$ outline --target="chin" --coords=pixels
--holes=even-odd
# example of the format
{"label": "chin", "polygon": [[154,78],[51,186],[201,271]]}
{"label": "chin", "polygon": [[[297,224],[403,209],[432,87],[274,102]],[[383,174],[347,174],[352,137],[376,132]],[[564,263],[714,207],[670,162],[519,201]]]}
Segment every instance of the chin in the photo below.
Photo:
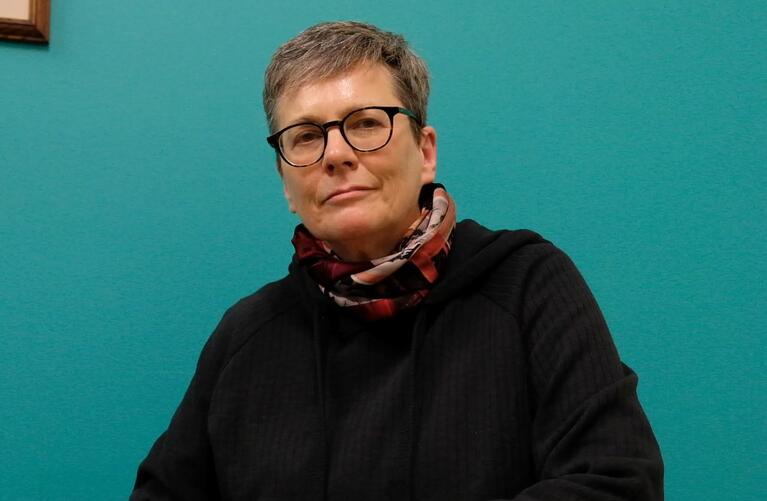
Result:
{"label": "chin", "polygon": [[314,235],[324,240],[329,241],[348,241],[368,237],[381,230],[370,221],[370,217],[348,217],[340,219],[333,224],[326,224],[324,230],[318,231],[324,236]]}
{"label": "chin", "polygon": [[316,234],[308,224],[307,226],[316,237],[329,241],[360,238],[370,234],[383,226],[381,222],[381,215],[385,216],[378,207],[372,207],[368,204],[356,204],[353,206],[339,207],[326,211],[317,221]]}

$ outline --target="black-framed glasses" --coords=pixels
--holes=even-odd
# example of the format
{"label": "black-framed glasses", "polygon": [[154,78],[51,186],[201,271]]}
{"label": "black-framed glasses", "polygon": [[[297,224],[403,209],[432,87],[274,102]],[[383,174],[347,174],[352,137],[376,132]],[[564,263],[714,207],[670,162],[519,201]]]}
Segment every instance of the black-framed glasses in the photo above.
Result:
{"label": "black-framed glasses", "polygon": [[338,126],[342,136],[350,147],[361,152],[369,152],[378,150],[386,146],[392,137],[394,116],[401,113],[421,124],[420,120],[415,113],[405,108],[394,106],[370,106],[352,111],[340,120],[329,121],[323,124],[308,122],[291,125],[268,137],[267,141],[279,154],[285,162],[294,167],[305,167],[316,163],[323,157],[327,143],[329,127]]}

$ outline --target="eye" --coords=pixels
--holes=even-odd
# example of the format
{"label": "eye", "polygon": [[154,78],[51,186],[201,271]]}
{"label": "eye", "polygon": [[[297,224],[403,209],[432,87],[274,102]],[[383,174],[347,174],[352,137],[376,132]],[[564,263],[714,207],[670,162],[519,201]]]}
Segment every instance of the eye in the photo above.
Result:
{"label": "eye", "polygon": [[374,117],[366,116],[368,117],[361,117],[352,121],[351,123],[347,125],[347,129],[358,130],[363,130],[374,129],[384,127],[384,123],[380,120]]}
{"label": "eye", "polygon": [[304,143],[314,141],[320,139],[322,135],[315,131],[309,131],[307,132],[303,132],[296,136],[294,140],[295,143]]}
{"label": "eye", "polygon": [[286,143],[292,148],[312,146],[323,141],[323,136],[322,132],[318,127],[312,126],[307,126],[305,127],[297,127],[289,131],[285,139],[287,139]]}

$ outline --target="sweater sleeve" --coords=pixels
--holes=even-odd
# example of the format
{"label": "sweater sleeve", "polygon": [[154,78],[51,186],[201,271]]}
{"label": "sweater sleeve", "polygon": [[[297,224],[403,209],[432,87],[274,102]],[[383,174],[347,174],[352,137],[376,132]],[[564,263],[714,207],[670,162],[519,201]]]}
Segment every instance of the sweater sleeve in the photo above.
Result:
{"label": "sweater sleeve", "polygon": [[548,244],[540,247],[546,251],[537,254],[527,276],[523,292],[521,318],[528,348],[534,412],[532,454],[539,481],[516,496],[515,501],[637,500],[646,501],[663,500],[663,464],[658,445],[636,395],[637,375],[621,362],[602,314],[588,287],[572,262],[563,252]]}
{"label": "sweater sleeve", "polygon": [[131,501],[196,501],[219,499],[211,449],[207,432],[207,419],[209,404],[221,366],[226,359],[223,355],[226,351],[222,341],[227,321],[226,315],[203,348],[191,382],[167,429],[156,441],[147,456],[139,466],[133,492],[130,497]]}

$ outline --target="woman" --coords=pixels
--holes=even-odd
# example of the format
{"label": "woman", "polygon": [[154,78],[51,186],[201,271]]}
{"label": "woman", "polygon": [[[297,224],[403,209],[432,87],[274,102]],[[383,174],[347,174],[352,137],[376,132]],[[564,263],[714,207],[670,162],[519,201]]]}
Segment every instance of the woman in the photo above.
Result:
{"label": "woman", "polygon": [[426,67],[401,37],[366,24],[345,22],[315,25],[279,48],[266,72],[264,103],[288,206],[301,220],[293,239],[295,253],[287,277],[265,287],[231,307],[203,349],[193,381],[170,424],[140,467],[132,499],[380,499],[541,500],[662,499],[662,463],[658,447],[635,393],[637,377],[619,358],[597,304],[571,261],[553,245],[531,231],[491,231],[470,220],[456,222],[456,206],[444,187],[434,183],[437,162],[436,133],[425,121],[429,87]]}

